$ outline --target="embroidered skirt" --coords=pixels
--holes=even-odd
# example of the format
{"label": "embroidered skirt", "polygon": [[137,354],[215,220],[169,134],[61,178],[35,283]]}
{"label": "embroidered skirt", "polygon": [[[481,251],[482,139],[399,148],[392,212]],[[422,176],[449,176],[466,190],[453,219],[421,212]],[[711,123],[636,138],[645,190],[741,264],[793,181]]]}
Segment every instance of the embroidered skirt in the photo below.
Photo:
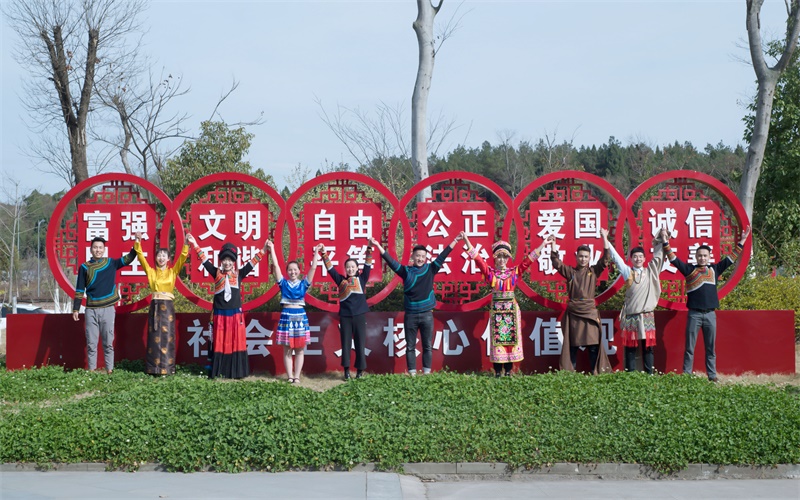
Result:
{"label": "embroidered skirt", "polygon": [[497,363],[519,362],[523,360],[522,340],[520,311],[517,302],[513,298],[509,300],[493,300],[491,305],[490,314],[490,362]]}
{"label": "embroidered skirt", "polygon": [[276,344],[281,345],[288,346],[292,348],[303,348],[310,343],[310,328],[308,318],[305,311],[302,307],[284,307],[281,312],[276,334]]}
{"label": "embroidered skirt", "polygon": [[645,340],[646,347],[652,347],[656,345],[656,329],[653,311],[638,314],[623,316],[620,319],[620,328],[622,336],[622,343],[624,347],[639,347],[639,340]]}
{"label": "embroidered skirt", "polygon": [[174,305],[172,300],[153,299],[150,304],[148,316],[148,329],[146,363],[146,370],[147,374],[163,375],[175,373],[175,324]]}
{"label": "embroidered skirt", "polygon": [[247,354],[246,331],[242,309],[213,309],[213,359],[210,377],[214,378],[219,376],[232,379],[239,379],[249,375],[249,364]]}

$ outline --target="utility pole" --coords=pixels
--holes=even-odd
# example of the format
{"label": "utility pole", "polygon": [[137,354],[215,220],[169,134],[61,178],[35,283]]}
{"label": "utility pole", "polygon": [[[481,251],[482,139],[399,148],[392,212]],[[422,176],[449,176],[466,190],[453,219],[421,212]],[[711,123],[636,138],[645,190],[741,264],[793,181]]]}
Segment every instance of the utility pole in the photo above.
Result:
{"label": "utility pole", "polygon": [[40,298],[40,269],[41,265],[40,240],[40,229],[41,223],[46,222],[46,219],[40,219],[37,224],[37,302]]}

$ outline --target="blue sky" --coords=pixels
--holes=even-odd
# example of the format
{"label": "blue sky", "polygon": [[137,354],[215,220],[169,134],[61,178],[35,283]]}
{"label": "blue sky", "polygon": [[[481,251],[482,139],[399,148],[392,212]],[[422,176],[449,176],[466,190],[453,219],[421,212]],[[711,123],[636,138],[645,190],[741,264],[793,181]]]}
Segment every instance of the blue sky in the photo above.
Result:
{"label": "blue sky", "polygon": [[[500,133],[513,132],[514,141],[536,141],[546,134],[581,145],[600,145],[613,135],[624,143],[644,141],[654,145],[688,141],[701,149],[708,143],[738,144],[742,140],[744,105],[755,91],[755,75],[747,62],[744,0],[695,2],[517,1],[445,1],[437,20],[445,23],[457,9],[461,28],[447,41],[436,58],[428,112],[452,117],[459,126],[445,144],[447,151],[460,143],[472,148],[487,140],[496,144]],[[280,187],[288,170],[299,163],[314,171],[325,162],[354,161],[322,121],[315,97],[331,111],[338,105],[370,111],[380,102],[405,106],[408,119],[417,63],[417,44],[411,25],[417,14],[415,1],[308,1],[274,2],[253,0],[246,2],[154,1],[144,15],[148,31],[142,49],[154,59],[154,70],[181,76],[192,92],[176,103],[175,111],[189,112],[195,132],[235,77],[241,87],[222,105],[221,113],[228,122],[251,120],[263,110],[265,123],[249,130],[256,135],[247,160],[274,176]],[[3,177],[19,180],[23,188],[52,192],[69,187],[56,175],[30,175],[33,166],[22,150],[35,135],[26,128],[19,100],[24,74],[11,55],[16,35],[2,22],[0,127]],[[762,26],[766,39],[783,33],[784,2],[772,0],[762,10]]]}

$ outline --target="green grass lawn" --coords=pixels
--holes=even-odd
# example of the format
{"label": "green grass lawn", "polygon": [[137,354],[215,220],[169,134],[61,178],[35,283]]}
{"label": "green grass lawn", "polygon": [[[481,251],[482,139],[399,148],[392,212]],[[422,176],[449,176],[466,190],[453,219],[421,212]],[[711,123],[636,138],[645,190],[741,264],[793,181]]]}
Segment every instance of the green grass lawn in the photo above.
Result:
{"label": "green grass lawn", "polygon": [[800,397],[795,386],[712,384],[701,377],[618,373],[593,377],[566,372],[496,379],[490,376],[443,373],[413,378],[401,375],[374,375],[319,392],[274,381],[209,381],[195,370],[183,368],[178,375],[156,379],[123,364],[110,376],[78,370],[67,372],[58,367],[0,373],[0,462],[107,462],[111,468],[134,469],[143,462],[158,462],[172,470],[193,471],[210,467],[218,471],[271,470],[341,466],[348,467],[361,462],[376,462],[380,468],[393,468],[405,462],[506,462],[514,466],[534,467],[555,462],[612,462],[649,464],[666,473],[693,463],[760,465],[800,462]]}

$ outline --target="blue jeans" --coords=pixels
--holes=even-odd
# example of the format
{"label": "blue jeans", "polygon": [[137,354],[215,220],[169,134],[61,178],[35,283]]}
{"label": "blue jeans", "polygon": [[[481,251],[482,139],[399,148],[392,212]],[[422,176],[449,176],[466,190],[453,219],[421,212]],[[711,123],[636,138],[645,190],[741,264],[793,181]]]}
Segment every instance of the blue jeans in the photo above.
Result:
{"label": "blue jeans", "polygon": [[429,373],[432,362],[432,345],[433,323],[433,312],[430,311],[422,313],[405,313],[404,318],[404,328],[406,344],[406,351],[407,365],[409,373],[416,373],[416,354],[415,349],[417,338],[417,331],[419,330],[421,337],[423,350],[422,361],[424,371]]}
{"label": "blue jeans", "polygon": [[698,330],[702,327],[705,352],[705,363],[707,376],[709,380],[713,380],[717,379],[715,347],[716,327],[716,316],[714,310],[699,310],[689,309],[686,330],[685,354],[684,356],[683,373],[692,374],[693,366],[694,351],[698,336]]}

